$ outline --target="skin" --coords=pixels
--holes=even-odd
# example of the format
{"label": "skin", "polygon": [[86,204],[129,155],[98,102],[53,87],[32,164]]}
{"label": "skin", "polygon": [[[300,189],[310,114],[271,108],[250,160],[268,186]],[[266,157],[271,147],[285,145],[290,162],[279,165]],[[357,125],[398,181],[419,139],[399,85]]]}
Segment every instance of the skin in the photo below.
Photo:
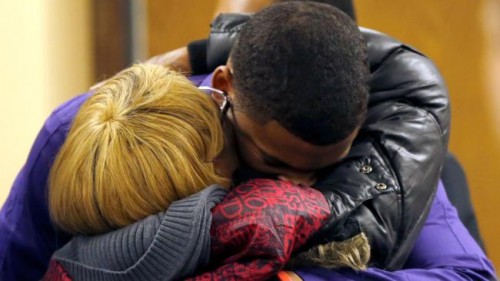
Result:
{"label": "skin", "polygon": [[214,74],[212,83],[214,87],[228,93],[232,106],[228,113],[228,117],[234,129],[234,133],[240,158],[243,163],[256,170],[268,174],[275,175],[282,179],[298,184],[313,185],[318,172],[336,163],[346,156],[359,129],[355,129],[352,133],[343,140],[333,144],[320,146],[311,144],[294,135],[288,131],[275,120],[262,123],[257,122],[246,113],[238,110],[234,105],[238,103],[238,94],[232,85],[233,77],[231,73],[231,63],[217,68]]}
{"label": "skin", "polygon": [[[219,154],[213,161],[214,166],[216,173],[222,176],[227,178],[231,178],[235,170],[239,167],[240,163],[238,155],[236,149],[234,129],[230,121],[226,116],[223,123],[224,137],[224,145],[223,149]],[[216,100],[217,104],[219,102]]]}
{"label": "skin", "polygon": [[189,59],[189,53],[187,47],[182,47],[177,49],[149,58],[145,63],[155,64],[165,66],[185,74],[191,74],[192,70],[191,65]]}

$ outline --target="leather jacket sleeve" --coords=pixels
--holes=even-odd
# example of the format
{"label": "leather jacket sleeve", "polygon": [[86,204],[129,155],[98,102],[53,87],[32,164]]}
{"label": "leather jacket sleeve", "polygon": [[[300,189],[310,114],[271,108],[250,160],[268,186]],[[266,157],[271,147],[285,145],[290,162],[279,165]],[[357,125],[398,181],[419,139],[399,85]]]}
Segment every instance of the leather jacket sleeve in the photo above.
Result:
{"label": "leather jacket sleeve", "polygon": [[[406,260],[424,223],[434,196],[448,142],[450,115],[449,102],[445,85],[441,76],[431,61],[419,52],[383,34],[368,29],[360,28],[368,44],[368,56],[371,72],[369,109],[366,120],[348,156],[333,169],[321,178],[315,186],[325,195],[332,208],[332,215],[329,221],[313,240],[314,244],[343,240],[363,232],[368,236],[372,250],[371,266],[392,270],[400,269]],[[223,14],[213,21],[207,49],[207,63],[210,69],[225,63],[235,36],[249,16],[240,14]]]}
{"label": "leather jacket sleeve", "polygon": [[406,260],[426,218],[435,193],[447,147],[450,117],[447,90],[439,73],[430,60],[415,50],[396,41],[380,33],[366,29],[361,29],[368,43],[369,64],[371,68],[370,97],[368,115],[348,157],[318,183],[317,188],[321,190],[333,205],[334,213],[344,218],[338,219],[333,217],[325,227],[323,239],[342,240],[362,231],[368,236],[372,247],[372,266],[393,270],[400,269]]}

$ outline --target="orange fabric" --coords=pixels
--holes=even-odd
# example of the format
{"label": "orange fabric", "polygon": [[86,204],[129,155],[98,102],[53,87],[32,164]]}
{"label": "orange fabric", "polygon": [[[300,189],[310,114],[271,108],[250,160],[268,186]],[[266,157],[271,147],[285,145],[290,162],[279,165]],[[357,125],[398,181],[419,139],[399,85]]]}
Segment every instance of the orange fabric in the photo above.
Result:
{"label": "orange fabric", "polygon": [[280,281],[294,281],[292,277],[285,271],[281,271],[279,272],[278,272],[277,276]]}

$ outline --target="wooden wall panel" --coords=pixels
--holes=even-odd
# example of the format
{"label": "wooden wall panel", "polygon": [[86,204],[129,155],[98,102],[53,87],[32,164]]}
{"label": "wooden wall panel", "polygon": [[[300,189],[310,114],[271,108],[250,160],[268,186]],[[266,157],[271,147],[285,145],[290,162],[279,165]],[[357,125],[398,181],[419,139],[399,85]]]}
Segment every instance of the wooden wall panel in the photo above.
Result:
{"label": "wooden wall panel", "polygon": [[[492,67],[486,63],[494,59],[489,46],[491,31],[486,31],[483,27],[485,3],[496,0],[473,1],[467,0],[443,1],[427,1],[357,0],[356,5],[358,20],[361,26],[377,29],[412,45],[430,57],[440,69],[448,85],[452,103],[452,125],[450,149],[459,159],[466,170],[473,200],[479,221],[479,226],[489,255],[495,264],[500,269],[500,241],[497,234],[500,229],[500,220],[498,216],[500,209],[500,180],[497,175],[500,167],[500,138],[494,120],[500,120],[498,105],[491,105],[500,100],[492,98],[500,94],[492,92],[494,88],[488,86]],[[493,22],[499,22],[500,12],[488,14]]]}
{"label": "wooden wall panel", "polygon": [[209,31],[209,27],[217,2],[216,0],[192,0],[188,1],[180,0],[148,0],[148,23],[149,45],[149,56],[155,55],[184,46],[191,41],[207,37]]}
{"label": "wooden wall panel", "polygon": [[129,65],[131,61],[131,46],[130,19],[129,15],[130,11],[130,5],[129,0],[93,0],[92,3],[93,26],[95,39],[94,42],[94,52],[95,56],[94,60],[95,68],[95,81],[99,81],[112,76]]}

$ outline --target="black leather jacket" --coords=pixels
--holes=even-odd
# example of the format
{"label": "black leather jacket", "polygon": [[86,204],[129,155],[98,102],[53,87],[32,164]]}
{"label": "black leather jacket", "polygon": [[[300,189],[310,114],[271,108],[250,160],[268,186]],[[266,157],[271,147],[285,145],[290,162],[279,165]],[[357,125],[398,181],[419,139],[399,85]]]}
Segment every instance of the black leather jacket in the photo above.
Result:
{"label": "black leather jacket", "polygon": [[[446,87],[440,74],[431,61],[416,50],[381,33],[368,29],[360,28],[368,44],[368,54],[371,72],[369,108],[366,120],[348,156],[314,186],[326,196],[331,205],[333,215],[329,222],[313,241],[316,244],[334,240],[344,240],[362,231],[368,236],[372,249],[371,265],[388,270],[397,270],[403,266],[425,221],[435,193],[448,143],[450,116],[449,100]],[[225,64],[234,38],[249,16],[241,14],[224,14],[215,19],[212,25],[207,50],[207,66],[210,71],[220,64]]]}

